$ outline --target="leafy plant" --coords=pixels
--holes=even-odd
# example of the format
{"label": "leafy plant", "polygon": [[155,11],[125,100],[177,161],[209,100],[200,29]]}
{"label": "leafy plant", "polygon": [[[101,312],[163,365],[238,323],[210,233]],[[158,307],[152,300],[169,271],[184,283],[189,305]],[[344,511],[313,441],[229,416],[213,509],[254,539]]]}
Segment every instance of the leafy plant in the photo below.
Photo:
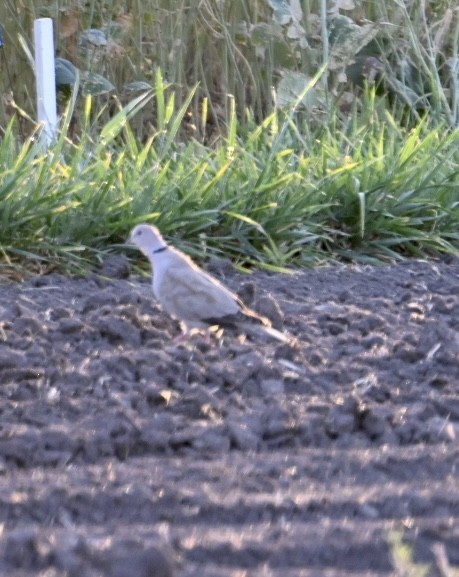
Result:
{"label": "leafy plant", "polygon": [[[457,127],[459,108],[457,72],[459,19],[453,0],[404,3],[397,0],[387,3],[346,0],[300,2],[296,0],[269,0],[253,3],[248,0],[224,0],[218,3],[196,0],[149,0],[128,6],[119,0],[101,3],[63,0],[57,5],[49,0],[30,2],[27,8],[10,0],[0,5],[0,20],[5,28],[3,52],[15,74],[0,76],[2,94],[11,94],[15,104],[14,111],[23,110],[26,117],[34,117],[34,95],[23,83],[28,70],[23,49],[26,45],[30,54],[30,32],[33,17],[50,16],[55,21],[58,57],[58,80],[68,86],[72,73],[68,68],[79,69],[82,92],[99,95],[97,106],[104,109],[107,95],[114,94],[125,104],[136,90],[149,90],[154,84],[156,69],[160,67],[166,82],[174,93],[176,111],[182,106],[191,87],[198,86],[189,108],[186,126],[180,134],[210,142],[227,131],[234,101],[241,129],[245,128],[249,117],[261,122],[273,112],[276,103],[293,96],[323,65],[327,67],[321,81],[323,92],[316,95],[313,103],[315,120],[326,124],[336,104],[346,113],[351,106],[363,106],[362,89],[366,83],[377,85],[380,94],[389,94],[392,112],[403,112],[402,122],[415,123],[427,113],[450,127]],[[155,115],[145,107],[135,128],[141,140]],[[6,126],[11,108],[0,108],[0,126]],[[23,38],[22,47],[14,40],[18,34]]]}

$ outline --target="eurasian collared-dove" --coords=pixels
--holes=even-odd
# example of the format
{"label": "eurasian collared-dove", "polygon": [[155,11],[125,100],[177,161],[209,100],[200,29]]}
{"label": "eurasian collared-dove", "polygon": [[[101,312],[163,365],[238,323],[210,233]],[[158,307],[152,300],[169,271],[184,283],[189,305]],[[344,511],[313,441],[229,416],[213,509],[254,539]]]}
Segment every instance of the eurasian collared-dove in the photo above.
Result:
{"label": "eurasian collared-dove", "polygon": [[129,238],[130,244],[135,244],[151,262],[153,269],[153,292],[163,309],[173,317],[179,320],[185,333],[195,329],[202,329],[217,325],[222,328],[232,328],[244,333],[264,334],[284,342],[291,342],[292,338],[271,327],[271,322],[244,305],[237,295],[226,288],[221,283],[199,267],[186,255],[167,244],[156,227],[140,223],[133,229]]}

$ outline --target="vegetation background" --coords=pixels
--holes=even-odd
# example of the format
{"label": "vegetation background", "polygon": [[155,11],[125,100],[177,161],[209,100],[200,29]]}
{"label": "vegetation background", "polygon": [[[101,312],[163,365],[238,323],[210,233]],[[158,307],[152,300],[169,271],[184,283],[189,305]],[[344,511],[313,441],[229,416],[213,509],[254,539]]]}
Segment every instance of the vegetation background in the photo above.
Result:
{"label": "vegetation background", "polygon": [[[119,246],[134,223],[155,221],[175,243],[195,256],[229,256],[242,266],[260,266],[276,270],[334,260],[373,262],[458,252],[459,8],[454,0],[360,0],[108,0],[100,3],[93,0],[6,0],[1,4],[0,100],[0,247],[4,271],[60,267],[83,268]],[[35,17],[51,17],[55,23],[56,71],[61,127],[57,142],[47,151],[41,145],[35,120],[32,31]]]}

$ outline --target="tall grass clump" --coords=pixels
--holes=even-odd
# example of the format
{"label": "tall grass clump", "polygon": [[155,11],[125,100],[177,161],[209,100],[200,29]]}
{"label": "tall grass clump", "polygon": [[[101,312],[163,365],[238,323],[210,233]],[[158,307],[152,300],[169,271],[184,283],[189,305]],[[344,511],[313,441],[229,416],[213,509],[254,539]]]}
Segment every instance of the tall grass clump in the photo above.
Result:
{"label": "tall grass clump", "polygon": [[[45,152],[35,134],[21,144],[14,135],[14,122],[10,123],[0,144],[0,244],[4,262],[9,268],[26,259],[48,267],[65,266],[84,268],[124,241],[131,227],[140,222],[155,222],[175,243],[194,256],[228,255],[240,264],[282,270],[291,265],[307,266],[328,259],[370,262],[454,251],[458,248],[459,206],[456,193],[459,161],[459,131],[445,132],[445,126],[434,128],[424,121],[411,130],[402,130],[388,113],[383,120],[371,103],[373,97],[370,93],[364,118],[355,111],[347,126],[335,118],[326,129],[309,127],[307,117],[301,125],[295,109],[275,111],[260,124],[247,125],[241,138],[237,115],[233,107],[227,136],[210,148],[192,138],[182,143],[175,138],[195,91],[191,91],[179,112],[174,112],[159,75],[156,89],[137,97],[116,112],[101,130],[94,129],[93,98],[87,97],[83,118],[84,132],[76,142],[64,130],[55,145]],[[139,110],[153,100],[164,101],[163,117],[155,122],[162,127],[141,144],[130,126]],[[62,125],[69,129],[72,111],[69,105]]]}

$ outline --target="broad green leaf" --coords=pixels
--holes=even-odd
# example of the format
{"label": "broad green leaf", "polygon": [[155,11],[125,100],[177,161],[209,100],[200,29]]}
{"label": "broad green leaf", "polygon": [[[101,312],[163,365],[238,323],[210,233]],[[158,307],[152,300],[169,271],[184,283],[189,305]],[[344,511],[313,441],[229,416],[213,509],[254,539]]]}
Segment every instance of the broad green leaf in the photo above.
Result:
{"label": "broad green leaf", "polygon": [[115,90],[115,86],[107,79],[101,75],[93,72],[85,71],[81,73],[81,81],[82,91],[84,95],[98,96],[99,95],[106,94]]}
{"label": "broad green leaf", "polygon": [[85,47],[89,47],[91,46],[100,48],[101,47],[105,47],[107,44],[107,38],[105,34],[102,30],[98,29],[87,29],[82,32],[79,39],[80,46]]}
{"label": "broad green leaf", "polygon": [[123,91],[126,92],[130,92],[147,91],[152,89],[152,86],[148,83],[144,81],[136,81],[127,84],[123,86]]}
{"label": "broad green leaf", "polygon": [[76,82],[77,79],[78,69],[68,60],[60,57],[55,59],[55,65],[56,85],[58,86],[69,85],[73,86]]}

